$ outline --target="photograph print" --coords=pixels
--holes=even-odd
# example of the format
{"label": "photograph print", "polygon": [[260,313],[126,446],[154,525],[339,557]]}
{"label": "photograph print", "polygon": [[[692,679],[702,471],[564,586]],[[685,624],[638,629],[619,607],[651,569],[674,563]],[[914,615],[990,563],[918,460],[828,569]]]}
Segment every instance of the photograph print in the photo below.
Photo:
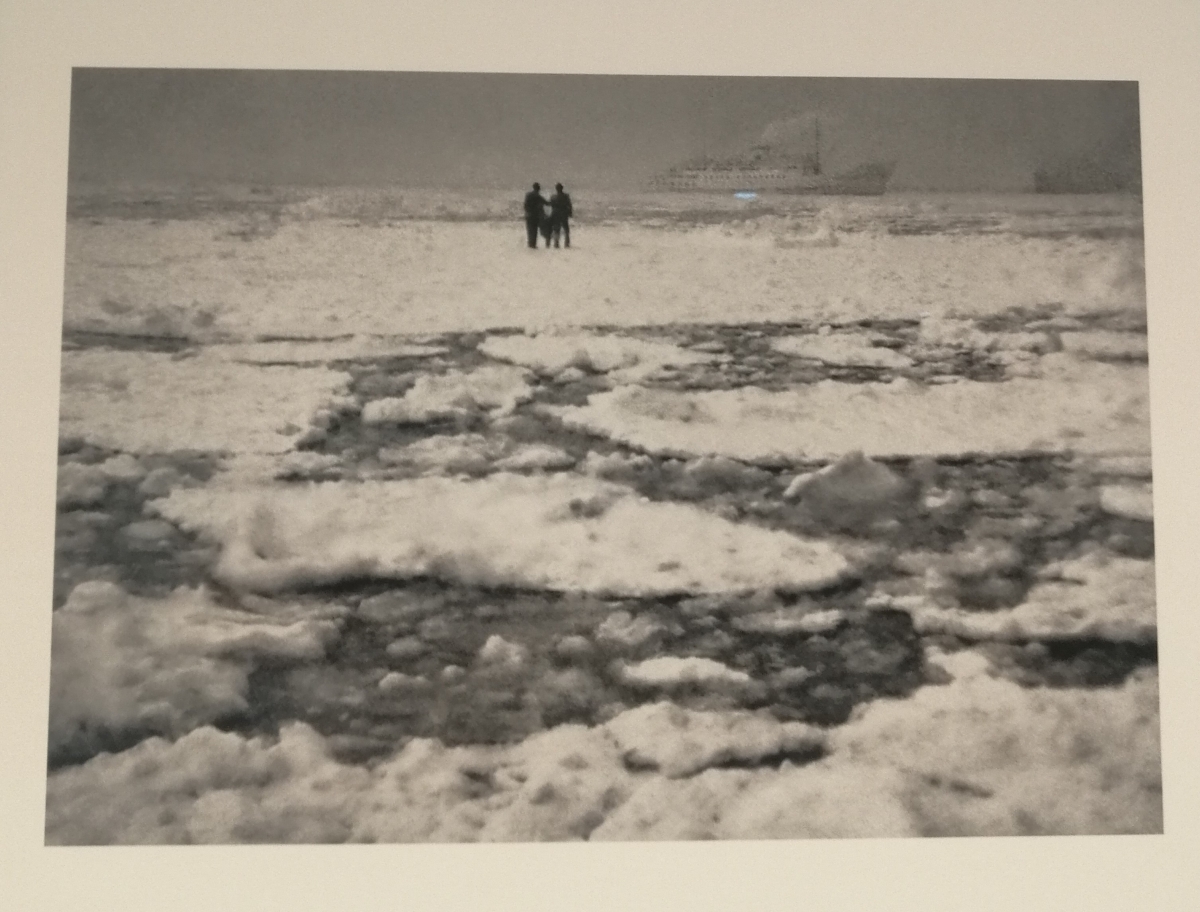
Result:
{"label": "photograph print", "polygon": [[60,397],[45,833],[46,844],[449,843],[1163,833],[1138,83],[1123,82],[76,68],[72,73]]}

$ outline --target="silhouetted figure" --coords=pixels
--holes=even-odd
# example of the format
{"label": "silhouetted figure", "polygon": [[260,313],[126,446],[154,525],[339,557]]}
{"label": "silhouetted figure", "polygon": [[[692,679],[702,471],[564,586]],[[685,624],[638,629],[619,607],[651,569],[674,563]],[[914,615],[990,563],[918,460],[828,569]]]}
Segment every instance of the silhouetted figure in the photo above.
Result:
{"label": "silhouetted figure", "polygon": [[[524,202],[524,210],[527,233],[528,246],[536,250],[539,231],[546,220],[545,207],[549,204],[540,194],[540,184],[535,182],[532,186],[532,190],[525,195]],[[547,236],[547,246],[549,246],[549,240]]]}
{"label": "silhouetted figure", "polygon": [[563,185],[560,183],[555,185],[556,193],[550,198],[549,203],[551,210],[550,222],[554,248],[559,246],[559,237],[561,232],[565,248],[570,248],[570,241],[569,220],[573,213],[572,203],[569,195],[563,191]]}

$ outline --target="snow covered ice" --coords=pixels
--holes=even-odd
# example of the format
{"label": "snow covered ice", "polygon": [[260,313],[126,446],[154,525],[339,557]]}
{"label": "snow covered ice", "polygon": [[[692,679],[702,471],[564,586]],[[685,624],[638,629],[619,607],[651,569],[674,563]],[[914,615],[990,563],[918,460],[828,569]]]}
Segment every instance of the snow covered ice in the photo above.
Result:
{"label": "snow covered ice", "polygon": [[1157,647],[1144,277],[1137,201],[966,197],[941,206],[903,195],[849,202],[798,197],[692,218],[698,200],[592,199],[569,252],[529,255],[507,197],[294,188],[263,201],[279,214],[266,222],[231,198],[158,220],[98,204],[68,220],[46,826],[47,843],[368,842],[806,838],[1162,832]]}

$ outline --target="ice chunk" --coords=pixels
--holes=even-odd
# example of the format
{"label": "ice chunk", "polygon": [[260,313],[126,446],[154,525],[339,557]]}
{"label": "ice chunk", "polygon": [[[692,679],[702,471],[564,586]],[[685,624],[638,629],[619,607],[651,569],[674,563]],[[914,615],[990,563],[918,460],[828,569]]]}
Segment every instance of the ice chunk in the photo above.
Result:
{"label": "ice chunk", "polygon": [[802,723],[781,723],[770,717],[742,711],[726,712],[705,712],[688,710],[664,701],[624,712],[608,722],[605,728],[616,740],[626,762],[639,767],[652,767],[672,778],[690,776],[709,767],[735,762],[750,763],[789,754],[811,754],[821,749],[825,739],[821,730]]}
{"label": "ice chunk", "polygon": [[945,633],[976,640],[1046,640],[1094,638],[1147,643],[1156,640],[1154,562],[1095,553],[1058,565],[1055,578],[1036,583],[1022,603],[1010,609],[978,611],[939,607],[918,599],[911,604],[899,599],[896,606],[910,608],[915,628],[924,634]]}
{"label": "ice chunk", "polygon": [[394,671],[388,673],[379,681],[378,686],[381,692],[388,694],[397,694],[428,688],[428,682],[423,676],[414,676]]}
{"label": "ice chunk", "polygon": [[1097,474],[1136,478],[1150,479],[1152,475],[1152,461],[1148,455],[1137,455],[1135,456],[1112,456],[1095,458],[1084,463],[1085,467]]}
{"label": "ice chunk", "polygon": [[499,635],[495,634],[489,637],[479,652],[480,661],[487,664],[511,666],[519,666],[525,663],[527,655],[526,649],[521,645],[510,642]]}
{"label": "ice chunk", "polygon": [[888,368],[904,368],[912,365],[912,359],[891,349],[873,346],[863,336],[850,333],[832,333],[824,335],[800,335],[777,338],[772,341],[772,348],[783,353],[836,365]]}
{"label": "ice chunk", "polygon": [[1149,522],[1153,521],[1153,506],[1152,487],[1148,484],[1139,486],[1103,486],[1100,491],[1100,505],[1106,512],[1117,516]]}
{"label": "ice chunk", "polygon": [[426,575],[468,583],[629,595],[693,592],[724,592],[771,588],[799,591],[827,587],[852,573],[851,565],[832,544],[728,521],[690,505],[647,502],[623,487],[576,475],[522,476],[500,473],[475,482],[432,477],[397,482],[321,483],[303,487],[269,486],[237,490],[218,488],[178,490],[149,507],[186,528],[203,533],[224,546],[215,574],[228,585],[262,592],[328,582],[351,577],[403,578]]}
{"label": "ice chunk", "polygon": [[441,375],[426,374],[420,376],[414,385],[403,397],[378,399],[365,404],[362,411],[362,421],[367,424],[394,423],[423,423],[438,419],[465,416],[491,411],[506,414],[531,397],[527,370],[507,366],[485,366],[469,372],[451,371]]}
{"label": "ice chunk", "polygon": [[704,353],[665,343],[617,335],[597,335],[573,332],[556,333],[548,332],[535,335],[490,336],[480,344],[479,350],[490,357],[531,368],[544,375],[558,375],[572,367],[608,374],[620,382],[634,382],[650,375],[667,365],[676,366],[710,361],[711,357]]}
{"label": "ice chunk", "polygon": [[486,437],[480,434],[434,435],[401,447],[383,448],[379,454],[380,461],[386,464],[404,467],[422,474],[459,474],[482,475],[492,471],[526,472],[531,471],[549,471],[569,468],[575,464],[575,458],[560,448],[544,444],[515,444],[508,438]]}
{"label": "ice chunk", "polygon": [[855,452],[816,472],[799,476],[790,483],[784,494],[785,499],[799,500],[802,508],[812,518],[844,528],[860,528],[894,515],[900,506],[914,495],[915,490],[887,467],[866,457],[860,452]]}
{"label": "ice chunk", "polygon": [[402,467],[424,474],[485,474],[491,466],[507,449],[507,443],[504,439],[489,438],[479,434],[464,434],[460,435],[433,435],[403,446],[380,449],[379,458],[383,464]]}
{"label": "ice chunk", "polygon": [[123,453],[112,457],[99,464],[91,464],[69,461],[61,463],[58,468],[57,503],[60,508],[71,509],[95,505],[103,499],[111,484],[115,482],[138,483],[146,474],[146,470],[137,460],[128,454]]}
{"label": "ice chunk", "polygon": [[53,618],[50,717],[50,743],[52,754],[79,736],[86,738],[99,731],[119,732],[128,729],[176,735],[246,707],[247,676],[259,657],[296,660],[318,658],[339,632],[335,620],[265,615],[218,606],[204,590],[179,590],[165,599],[138,598],[111,583],[91,582],[79,584]]}
{"label": "ice chunk", "polygon": [[986,350],[993,346],[995,338],[978,329],[973,321],[960,319],[927,317],[921,321],[919,331],[919,340],[928,347],[943,348],[947,347]]}
{"label": "ice chunk", "polygon": [[621,675],[628,683],[657,688],[669,688],[691,684],[747,684],[751,680],[748,674],[731,668],[717,661],[700,657],[661,656],[624,667]]}
{"label": "ice chunk", "polygon": [[635,617],[626,611],[617,611],[609,615],[596,630],[596,638],[601,642],[627,648],[637,648],[666,630],[664,625],[656,619],[642,615]]}
{"label": "ice chunk", "polygon": [[497,461],[495,468],[501,471],[549,471],[567,469],[575,464],[575,458],[560,448],[544,444],[525,444],[517,447],[508,455]]}
{"label": "ice chunk", "polygon": [[131,452],[168,452],[185,449],[242,452],[281,453],[291,449],[314,411],[334,393],[345,389],[349,375],[323,368],[265,367],[231,363],[205,353],[182,359],[155,352],[94,350],[63,352],[60,434],[81,436],[92,442]]}
{"label": "ice chunk", "polygon": [[829,632],[837,628],[843,621],[843,613],[836,609],[814,610],[809,606],[781,608],[770,611],[752,613],[734,618],[732,623],[735,628],[744,632],[777,635],[787,635],[799,633],[814,634]]}
{"label": "ice chunk", "polygon": [[562,406],[551,409],[567,424],[655,453],[679,456],[714,454],[760,463],[786,463],[801,460],[832,460],[857,450],[873,457],[984,454],[1016,454],[1065,451],[1141,453],[1149,452],[1148,381],[1145,367],[1078,362],[1069,371],[1057,363],[1053,378],[959,383],[929,387],[909,383],[865,384],[826,382],[795,390],[770,392],[757,388],[685,392],[631,386],[591,395],[586,406]]}
{"label": "ice chunk", "polygon": [[98,466],[72,462],[66,462],[59,465],[57,475],[57,490],[56,494],[57,506],[61,509],[74,509],[98,505],[104,498],[111,480]]}

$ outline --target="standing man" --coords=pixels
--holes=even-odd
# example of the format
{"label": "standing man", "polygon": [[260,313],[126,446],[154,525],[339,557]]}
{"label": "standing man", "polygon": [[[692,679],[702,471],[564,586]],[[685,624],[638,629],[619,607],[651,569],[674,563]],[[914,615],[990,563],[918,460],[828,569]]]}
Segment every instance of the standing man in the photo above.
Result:
{"label": "standing man", "polygon": [[545,208],[548,203],[540,194],[540,184],[535,182],[532,186],[532,190],[525,195],[524,202],[524,211],[527,234],[528,247],[536,250],[539,229],[545,217]]}
{"label": "standing man", "polygon": [[552,235],[554,247],[559,247],[559,236],[561,231],[565,247],[570,248],[569,219],[573,213],[571,200],[569,195],[563,191],[563,185],[559,183],[555,185],[556,193],[550,198]]}

